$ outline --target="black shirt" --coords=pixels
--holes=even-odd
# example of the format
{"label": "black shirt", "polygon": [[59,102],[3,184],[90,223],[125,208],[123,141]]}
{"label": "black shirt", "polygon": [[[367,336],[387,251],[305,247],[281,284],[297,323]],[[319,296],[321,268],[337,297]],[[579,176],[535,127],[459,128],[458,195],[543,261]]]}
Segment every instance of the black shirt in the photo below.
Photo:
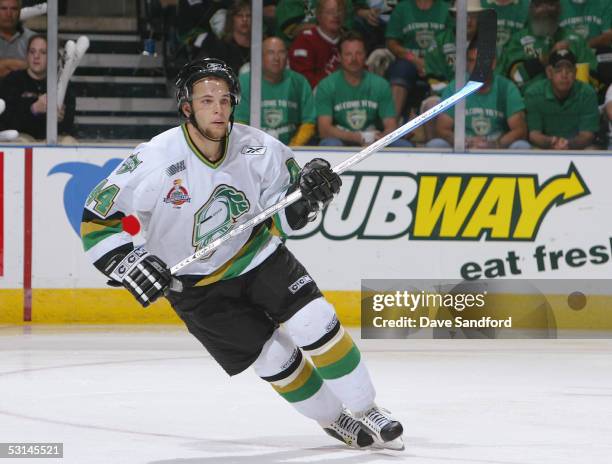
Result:
{"label": "black shirt", "polygon": [[[46,135],[46,114],[44,113],[34,115],[31,110],[31,105],[37,100],[39,96],[46,93],[46,78],[42,80],[35,80],[24,70],[10,72],[0,83],[0,97],[6,101],[6,109],[0,117],[0,129],[13,129],[30,135],[37,139],[44,139]],[[68,87],[65,100],[65,112],[63,121],[58,124],[58,134],[72,134],[75,109],[75,98]]]}

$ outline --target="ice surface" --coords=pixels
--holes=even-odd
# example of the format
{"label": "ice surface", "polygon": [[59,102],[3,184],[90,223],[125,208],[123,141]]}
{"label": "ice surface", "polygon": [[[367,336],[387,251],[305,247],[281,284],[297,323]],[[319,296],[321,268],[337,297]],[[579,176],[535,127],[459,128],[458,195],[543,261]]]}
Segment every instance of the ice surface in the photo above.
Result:
{"label": "ice surface", "polygon": [[64,459],[8,460],[1,462],[70,463],[224,464],[329,463],[341,464],[374,463],[450,464],[455,463],[532,464],[607,464],[612,462],[612,340],[358,340],[378,391],[378,403],[392,411],[405,425],[405,453],[351,450],[325,435],[315,423],[302,417],[251,371],[230,379],[183,328],[171,327],[5,326],[0,328],[0,442],[64,442]]}

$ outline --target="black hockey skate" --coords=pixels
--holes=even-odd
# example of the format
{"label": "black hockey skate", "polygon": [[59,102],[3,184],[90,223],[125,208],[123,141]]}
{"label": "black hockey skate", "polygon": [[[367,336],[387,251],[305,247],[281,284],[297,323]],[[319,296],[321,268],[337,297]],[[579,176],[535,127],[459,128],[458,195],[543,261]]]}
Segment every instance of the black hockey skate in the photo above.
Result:
{"label": "black hockey skate", "polygon": [[335,421],[327,427],[324,427],[325,432],[329,435],[343,442],[353,448],[364,448],[374,444],[374,438],[362,427],[361,423],[349,414],[348,411],[343,411],[336,421]]}
{"label": "black hockey skate", "polygon": [[400,451],[404,449],[403,438],[402,440],[403,428],[400,422],[396,420],[391,416],[390,412],[375,405],[364,413],[358,418],[364,429],[368,431],[374,438],[375,442],[375,446]]}

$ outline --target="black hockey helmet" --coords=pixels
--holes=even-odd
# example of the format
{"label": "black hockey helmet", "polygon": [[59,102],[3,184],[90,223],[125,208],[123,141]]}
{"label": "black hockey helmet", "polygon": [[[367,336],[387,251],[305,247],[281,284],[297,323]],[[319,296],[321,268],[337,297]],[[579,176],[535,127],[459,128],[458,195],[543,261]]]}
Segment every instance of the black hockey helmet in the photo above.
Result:
{"label": "black hockey helmet", "polygon": [[230,92],[232,107],[238,106],[240,99],[240,86],[238,78],[233,71],[224,61],[214,58],[200,58],[185,65],[178,74],[175,80],[177,108],[182,117],[181,105],[185,102],[191,102],[193,86],[197,81],[207,77],[216,77],[222,79],[227,83]]}

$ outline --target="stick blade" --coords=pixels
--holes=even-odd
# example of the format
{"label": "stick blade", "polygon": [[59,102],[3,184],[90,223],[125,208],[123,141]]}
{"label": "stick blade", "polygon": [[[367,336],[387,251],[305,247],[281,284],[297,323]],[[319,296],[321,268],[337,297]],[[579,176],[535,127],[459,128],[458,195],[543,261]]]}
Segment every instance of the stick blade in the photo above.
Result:
{"label": "stick blade", "polygon": [[479,82],[485,82],[491,77],[493,61],[495,59],[496,51],[497,27],[497,15],[494,9],[486,9],[478,13],[478,30],[476,38],[477,58],[476,63],[469,80]]}

